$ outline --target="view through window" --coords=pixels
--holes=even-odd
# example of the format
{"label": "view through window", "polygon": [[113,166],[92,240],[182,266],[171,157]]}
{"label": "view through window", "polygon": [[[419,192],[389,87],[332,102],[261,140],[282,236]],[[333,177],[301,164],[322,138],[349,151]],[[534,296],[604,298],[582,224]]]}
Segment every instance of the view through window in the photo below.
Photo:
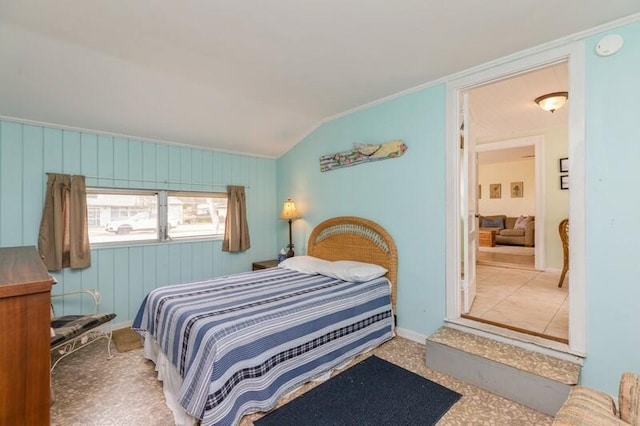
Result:
{"label": "view through window", "polygon": [[227,198],[225,193],[180,192],[160,191],[125,190],[98,188],[88,188],[87,193],[87,208],[90,244],[135,242],[214,237],[223,235],[226,216]]}
{"label": "view through window", "polygon": [[195,196],[193,193],[174,193],[170,192],[167,199],[168,231],[168,236],[172,238],[199,237],[215,235],[223,235],[226,217],[227,207],[227,199],[226,194],[208,194]]}

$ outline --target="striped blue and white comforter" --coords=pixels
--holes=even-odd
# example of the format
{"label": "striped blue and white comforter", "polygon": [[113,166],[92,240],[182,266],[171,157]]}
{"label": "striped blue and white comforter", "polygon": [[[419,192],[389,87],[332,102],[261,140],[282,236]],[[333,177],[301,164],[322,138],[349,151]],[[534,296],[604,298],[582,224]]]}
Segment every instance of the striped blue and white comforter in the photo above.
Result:
{"label": "striped blue and white comforter", "polygon": [[389,283],[385,277],[362,283],[346,282],[321,275],[308,275],[281,268],[275,268],[223,277],[208,281],[164,287],[154,290],[145,298],[132,327],[150,334],[183,378],[179,399],[186,412],[202,420],[203,425],[235,425],[243,414],[271,409],[283,395],[299,385],[341,364],[354,356],[378,345],[392,337],[393,329]]}

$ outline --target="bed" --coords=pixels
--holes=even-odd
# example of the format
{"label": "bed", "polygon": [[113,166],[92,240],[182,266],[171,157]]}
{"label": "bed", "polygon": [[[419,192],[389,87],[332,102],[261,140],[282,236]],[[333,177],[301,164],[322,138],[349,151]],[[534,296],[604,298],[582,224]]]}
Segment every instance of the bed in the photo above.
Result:
{"label": "bed", "polygon": [[[221,277],[206,281],[162,287],[151,292],[145,297],[132,327],[144,336],[145,356],[155,362],[169,408],[173,411],[176,424],[228,425],[237,424],[243,415],[273,408],[280,398],[308,381],[324,376],[330,371],[393,337],[397,276],[397,251],[392,238],[384,229],[372,221],[355,217],[337,217],[318,224],[308,239],[308,255],[290,259],[286,265],[305,265],[301,268],[279,267]],[[371,278],[366,274],[353,278],[333,272],[351,263],[342,261],[364,262],[382,267],[383,276]],[[314,269],[317,264],[322,270],[320,274]]]}

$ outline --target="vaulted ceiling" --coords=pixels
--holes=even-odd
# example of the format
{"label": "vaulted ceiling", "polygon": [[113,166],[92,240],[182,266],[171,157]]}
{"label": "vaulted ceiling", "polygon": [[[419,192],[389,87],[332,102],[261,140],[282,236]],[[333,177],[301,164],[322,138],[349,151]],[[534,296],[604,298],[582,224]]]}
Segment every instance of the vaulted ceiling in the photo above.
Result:
{"label": "vaulted ceiling", "polygon": [[235,152],[279,157],[326,119],[359,106],[530,47],[536,46],[640,11],[638,0],[571,0],[558,2],[491,0],[461,0],[442,2],[419,0],[280,0],[208,1],[134,0],[0,0],[0,115]]}

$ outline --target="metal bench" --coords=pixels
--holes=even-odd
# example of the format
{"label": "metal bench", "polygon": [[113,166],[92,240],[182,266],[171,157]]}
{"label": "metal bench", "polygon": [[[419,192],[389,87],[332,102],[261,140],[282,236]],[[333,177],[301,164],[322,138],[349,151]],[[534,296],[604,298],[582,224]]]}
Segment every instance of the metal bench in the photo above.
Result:
{"label": "metal bench", "polygon": [[51,334],[51,349],[54,360],[51,367],[51,373],[62,359],[89,344],[99,339],[107,339],[108,360],[112,358],[110,347],[112,334],[109,322],[116,317],[116,313],[98,313],[100,294],[96,289],[83,289],[75,291],[52,295],[52,301],[57,298],[65,298],[75,295],[76,302],[81,306],[81,295],[90,295],[93,303],[93,313],[88,314],[56,316],[52,305]]}

